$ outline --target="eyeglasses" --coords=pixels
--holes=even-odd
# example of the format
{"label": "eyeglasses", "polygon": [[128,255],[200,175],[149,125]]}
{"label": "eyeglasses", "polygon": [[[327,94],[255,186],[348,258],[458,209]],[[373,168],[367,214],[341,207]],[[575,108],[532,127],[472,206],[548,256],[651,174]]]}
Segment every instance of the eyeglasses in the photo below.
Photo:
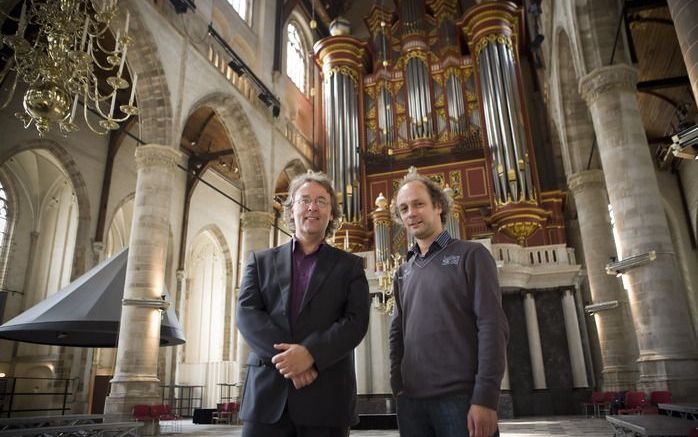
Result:
{"label": "eyeglasses", "polygon": [[312,199],[305,197],[295,201],[295,203],[305,208],[311,207],[311,204],[315,204],[318,208],[323,209],[327,208],[329,205],[329,200],[321,197],[314,199]]}

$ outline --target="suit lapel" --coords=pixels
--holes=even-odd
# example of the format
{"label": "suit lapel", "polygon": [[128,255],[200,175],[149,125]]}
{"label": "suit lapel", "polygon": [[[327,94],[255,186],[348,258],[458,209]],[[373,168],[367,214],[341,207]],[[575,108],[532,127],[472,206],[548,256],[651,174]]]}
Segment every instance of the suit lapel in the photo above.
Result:
{"label": "suit lapel", "polygon": [[308,285],[299,313],[300,315],[308,303],[319,291],[336,264],[338,257],[337,251],[330,247],[325,243],[320,250],[317,261]]}
{"label": "suit lapel", "polygon": [[[284,314],[289,310],[289,297],[291,292],[292,282],[292,263],[291,242],[279,247],[275,252],[274,258],[275,276],[277,279],[280,290],[281,304]],[[290,326],[288,324],[288,317],[285,318],[286,324],[286,329],[290,330]]]}

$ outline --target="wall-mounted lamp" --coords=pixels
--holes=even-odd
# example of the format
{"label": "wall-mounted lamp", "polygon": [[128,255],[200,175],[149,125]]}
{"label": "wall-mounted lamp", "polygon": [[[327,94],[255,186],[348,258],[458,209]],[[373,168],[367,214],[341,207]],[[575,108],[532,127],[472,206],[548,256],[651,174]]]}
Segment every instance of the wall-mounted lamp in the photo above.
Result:
{"label": "wall-mounted lamp", "polygon": [[585,312],[590,315],[592,315],[598,312],[603,311],[614,309],[619,307],[619,302],[616,300],[612,300],[614,301],[603,302],[587,305],[584,308]]}
{"label": "wall-mounted lamp", "polygon": [[647,264],[656,259],[656,251],[652,250],[643,254],[630,256],[618,261],[612,261],[605,266],[606,272],[609,275],[614,275],[619,276],[631,269]]}

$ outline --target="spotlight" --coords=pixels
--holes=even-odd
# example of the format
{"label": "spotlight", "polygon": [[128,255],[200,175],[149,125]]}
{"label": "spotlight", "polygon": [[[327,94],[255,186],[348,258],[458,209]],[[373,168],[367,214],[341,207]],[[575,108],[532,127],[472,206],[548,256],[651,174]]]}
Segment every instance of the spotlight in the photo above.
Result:
{"label": "spotlight", "polygon": [[698,124],[697,124],[682,130],[671,137],[673,142],[670,146],[670,149],[673,155],[678,158],[694,160],[698,160]]}
{"label": "spotlight", "polygon": [[618,261],[614,260],[605,266],[606,273],[609,275],[613,275],[620,276],[630,270],[646,264],[656,259],[656,251],[652,250],[643,254],[630,256]]}
{"label": "spotlight", "polygon": [[603,302],[587,305],[584,308],[585,312],[592,315],[598,312],[603,311],[614,309],[620,306],[618,300],[612,300],[614,301]]}
{"label": "spotlight", "polygon": [[187,12],[189,8],[195,11],[196,6],[193,0],[170,0],[170,2],[173,6],[177,14],[183,14]]}
{"label": "spotlight", "polygon": [[239,62],[235,60],[231,60],[228,64],[228,65],[238,76],[242,76],[245,72],[245,70],[244,66],[239,63]]}

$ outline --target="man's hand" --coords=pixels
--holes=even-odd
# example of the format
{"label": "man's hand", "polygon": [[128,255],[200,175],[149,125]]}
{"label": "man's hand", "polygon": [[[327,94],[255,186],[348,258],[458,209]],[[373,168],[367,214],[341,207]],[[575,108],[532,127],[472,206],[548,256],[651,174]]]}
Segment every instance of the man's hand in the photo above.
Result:
{"label": "man's hand", "polygon": [[298,344],[289,344],[283,343],[281,344],[274,344],[274,349],[284,351],[272,357],[272,362],[280,373],[287,379],[299,376],[310,368],[315,363],[313,358],[305,346]]}
{"label": "man's hand", "polygon": [[470,437],[489,437],[493,435],[497,428],[497,411],[480,405],[472,404],[467,417],[467,425]]}
{"label": "man's hand", "polygon": [[313,366],[306,371],[302,373],[298,376],[292,378],[293,385],[296,389],[300,389],[313,383],[317,377],[319,375]]}

